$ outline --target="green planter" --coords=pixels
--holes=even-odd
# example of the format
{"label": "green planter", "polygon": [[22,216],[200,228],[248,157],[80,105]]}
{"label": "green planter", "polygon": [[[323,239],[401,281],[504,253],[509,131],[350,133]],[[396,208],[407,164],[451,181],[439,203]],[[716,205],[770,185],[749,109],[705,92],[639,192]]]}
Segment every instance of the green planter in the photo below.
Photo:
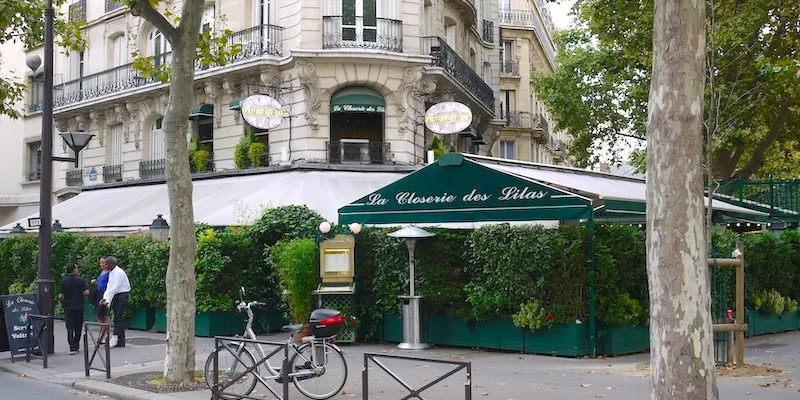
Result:
{"label": "green planter", "polygon": [[401,317],[396,315],[390,314],[384,314],[383,319],[382,327],[383,327],[381,336],[383,341],[388,342],[393,342],[398,343],[402,342],[403,338],[403,334],[402,321]]}
{"label": "green planter", "polygon": [[467,347],[474,347],[474,336],[473,325],[451,316],[443,316],[431,315],[426,318],[425,329],[425,341],[430,344]]}
{"label": "green planter", "polygon": [[753,310],[747,310],[747,318],[748,328],[747,335],[752,336],[789,331],[800,329],[800,324],[798,314],[798,310],[790,313],[785,313],[780,316],[760,312]]}
{"label": "green planter", "polygon": [[525,352],[527,353],[577,357],[587,355],[588,353],[588,329],[586,324],[571,324],[561,325],[551,329],[525,330]]}
{"label": "green planter", "polygon": [[146,331],[151,329],[155,322],[155,309],[151,307],[139,307],[134,313],[128,322],[127,327],[131,329],[142,330]]}
{"label": "green planter", "polygon": [[650,344],[649,327],[634,326],[620,327],[605,326],[598,329],[597,338],[598,353],[605,355],[616,356],[626,354],[643,352],[649,350]]}
{"label": "green planter", "polygon": [[[281,310],[266,310],[262,308],[254,309],[254,318],[253,329],[256,334],[260,334],[280,332],[282,331],[282,327],[289,324],[289,320],[285,318],[284,312]],[[246,314],[242,313],[242,317],[246,321]]]}
{"label": "green planter", "polygon": [[[501,349],[502,337],[501,339],[502,321],[497,320],[495,321],[480,323],[473,323],[473,330],[474,336],[473,345],[474,347],[490,349]],[[519,348],[514,350],[522,351],[522,344],[521,335],[520,333]]]}
{"label": "green planter", "polygon": [[166,332],[166,312],[165,308],[156,308],[155,311],[155,318],[154,329],[158,332],[162,333]]}
{"label": "green planter", "polygon": [[[220,311],[216,312],[208,312],[195,314],[195,332],[196,336],[212,337],[215,336],[224,336],[243,333],[246,321],[246,317],[243,313],[233,312]],[[155,311],[155,329],[159,332],[166,332],[166,309],[160,308]],[[270,325],[271,330],[273,325]]]}

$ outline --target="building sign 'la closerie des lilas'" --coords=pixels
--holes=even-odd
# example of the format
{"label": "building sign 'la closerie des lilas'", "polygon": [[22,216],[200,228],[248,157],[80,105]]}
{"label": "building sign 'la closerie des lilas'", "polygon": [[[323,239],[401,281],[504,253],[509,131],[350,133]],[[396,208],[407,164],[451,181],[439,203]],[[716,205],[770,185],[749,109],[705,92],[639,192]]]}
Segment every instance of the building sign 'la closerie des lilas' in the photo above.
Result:
{"label": "building sign 'la closerie des lilas'", "polygon": [[463,205],[484,203],[494,199],[502,202],[545,199],[550,192],[538,190],[535,190],[528,187],[508,186],[502,189],[499,194],[487,193],[481,193],[476,189],[472,189],[469,193],[461,194],[454,194],[445,192],[440,194],[426,195],[421,195],[413,191],[402,191],[397,193],[393,199],[385,197],[380,193],[374,193],[370,195],[364,205],[371,206],[383,206],[388,204],[392,200],[399,205],[445,204]]}

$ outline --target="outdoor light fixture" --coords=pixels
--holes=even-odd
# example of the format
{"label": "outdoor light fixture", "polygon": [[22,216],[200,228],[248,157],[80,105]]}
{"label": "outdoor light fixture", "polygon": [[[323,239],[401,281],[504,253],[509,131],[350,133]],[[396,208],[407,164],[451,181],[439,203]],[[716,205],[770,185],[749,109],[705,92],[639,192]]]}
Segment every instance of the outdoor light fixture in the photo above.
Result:
{"label": "outdoor light fixture", "polygon": [[779,233],[781,232],[785,229],[785,225],[784,222],[777,217],[774,217],[772,222],[771,225],[771,230],[776,231],[774,232]]}
{"label": "outdoor light fixture", "polygon": [[421,342],[420,333],[420,318],[419,309],[420,299],[424,296],[419,296],[415,295],[415,265],[414,252],[416,241],[422,239],[433,237],[435,234],[413,226],[409,226],[387,235],[389,236],[404,239],[408,248],[409,254],[409,296],[398,296],[402,300],[403,320],[403,342],[396,346],[400,349],[409,350],[418,350],[428,348],[429,345]]}
{"label": "outdoor light fixture", "polygon": [[25,233],[25,229],[19,224],[21,223],[17,223],[16,226],[13,227],[10,232],[13,235],[22,235]]}
{"label": "outdoor light fixture", "polygon": [[150,226],[150,233],[153,240],[158,242],[165,241],[169,236],[170,227],[166,220],[162,219],[162,214],[158,214],[156,220],[155,218]]}
{"label": "outdoor light fixture", "polygon": [[60,220],[55,220],[52,227],[52,232],[62,232],[63,230],[63,228],[59,221]]}
{"label": "outdoor light fixture", "polygon": [[331,225],[329,222],[325,221],[321,223],[320,224],[318,228],[319,230],[322,234],[326,234],[329,233],[331,229]]}
{"label": "outdoor light fixture", "polygon": [[78,165],[78,153],[86,147],[94,135],[81,132],[65,132],[60,134],[67,145],[71,149],[75,152],[75,158],[53,157],[53,160],[58,161],[74,162],[77,169]]}
{"label": "outdoor light fixture", "polygon": [[350,230],[353,234],[357,235],[361,232],[362,228],[362,225],[355,222],[349,225]]}

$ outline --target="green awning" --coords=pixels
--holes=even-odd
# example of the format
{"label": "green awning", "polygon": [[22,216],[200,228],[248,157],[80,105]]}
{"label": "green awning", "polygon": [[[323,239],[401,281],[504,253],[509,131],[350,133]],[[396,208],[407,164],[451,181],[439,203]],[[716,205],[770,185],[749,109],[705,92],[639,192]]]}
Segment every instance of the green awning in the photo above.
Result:
{"label": "green awning", "polygon": [[231,110],[235,110],[236,111],[241,110],[241,103],[244,99],[244,97],[235,97],[237,98],[233,98],[229,105],[229,109]]}
{"label": "green awning", "polygon": [[331,98],[331,113],[342,112],[360,112],[381,113],[385,113],[385,102],[383,96],[378,92],[372,89],[365,87],[350,87],[337,91]]}
{"label": "green awning", "polygon": [[190,119],[213,118],[214,106],[211,104],[201,104],[194,107],[190,110],[189,116],[189,120]]}
{"label": "green awning", "polygon": [[339,209],[339,224],[355,222],[370,225],[388,225],[395,224],[504,221],[577,220],[590,217],[591,211],[591,199],[518,176],[497,171],[474,162],[457,153],[450,153],[440,157],[436,162],[354,202]]}

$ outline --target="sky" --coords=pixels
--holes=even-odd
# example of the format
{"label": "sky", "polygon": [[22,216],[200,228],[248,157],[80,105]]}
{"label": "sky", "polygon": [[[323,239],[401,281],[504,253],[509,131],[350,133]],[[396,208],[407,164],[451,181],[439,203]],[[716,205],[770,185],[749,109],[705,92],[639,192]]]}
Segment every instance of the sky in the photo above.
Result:
{"label": "sky", "polygon": [[575,2],[575,0],[559,0],[556,2],[549,4],[552,18],[553,22],[557,29],[562,29],[568,27],[572,21],[572,17],[568,16],[568,14],[572,6]]}

